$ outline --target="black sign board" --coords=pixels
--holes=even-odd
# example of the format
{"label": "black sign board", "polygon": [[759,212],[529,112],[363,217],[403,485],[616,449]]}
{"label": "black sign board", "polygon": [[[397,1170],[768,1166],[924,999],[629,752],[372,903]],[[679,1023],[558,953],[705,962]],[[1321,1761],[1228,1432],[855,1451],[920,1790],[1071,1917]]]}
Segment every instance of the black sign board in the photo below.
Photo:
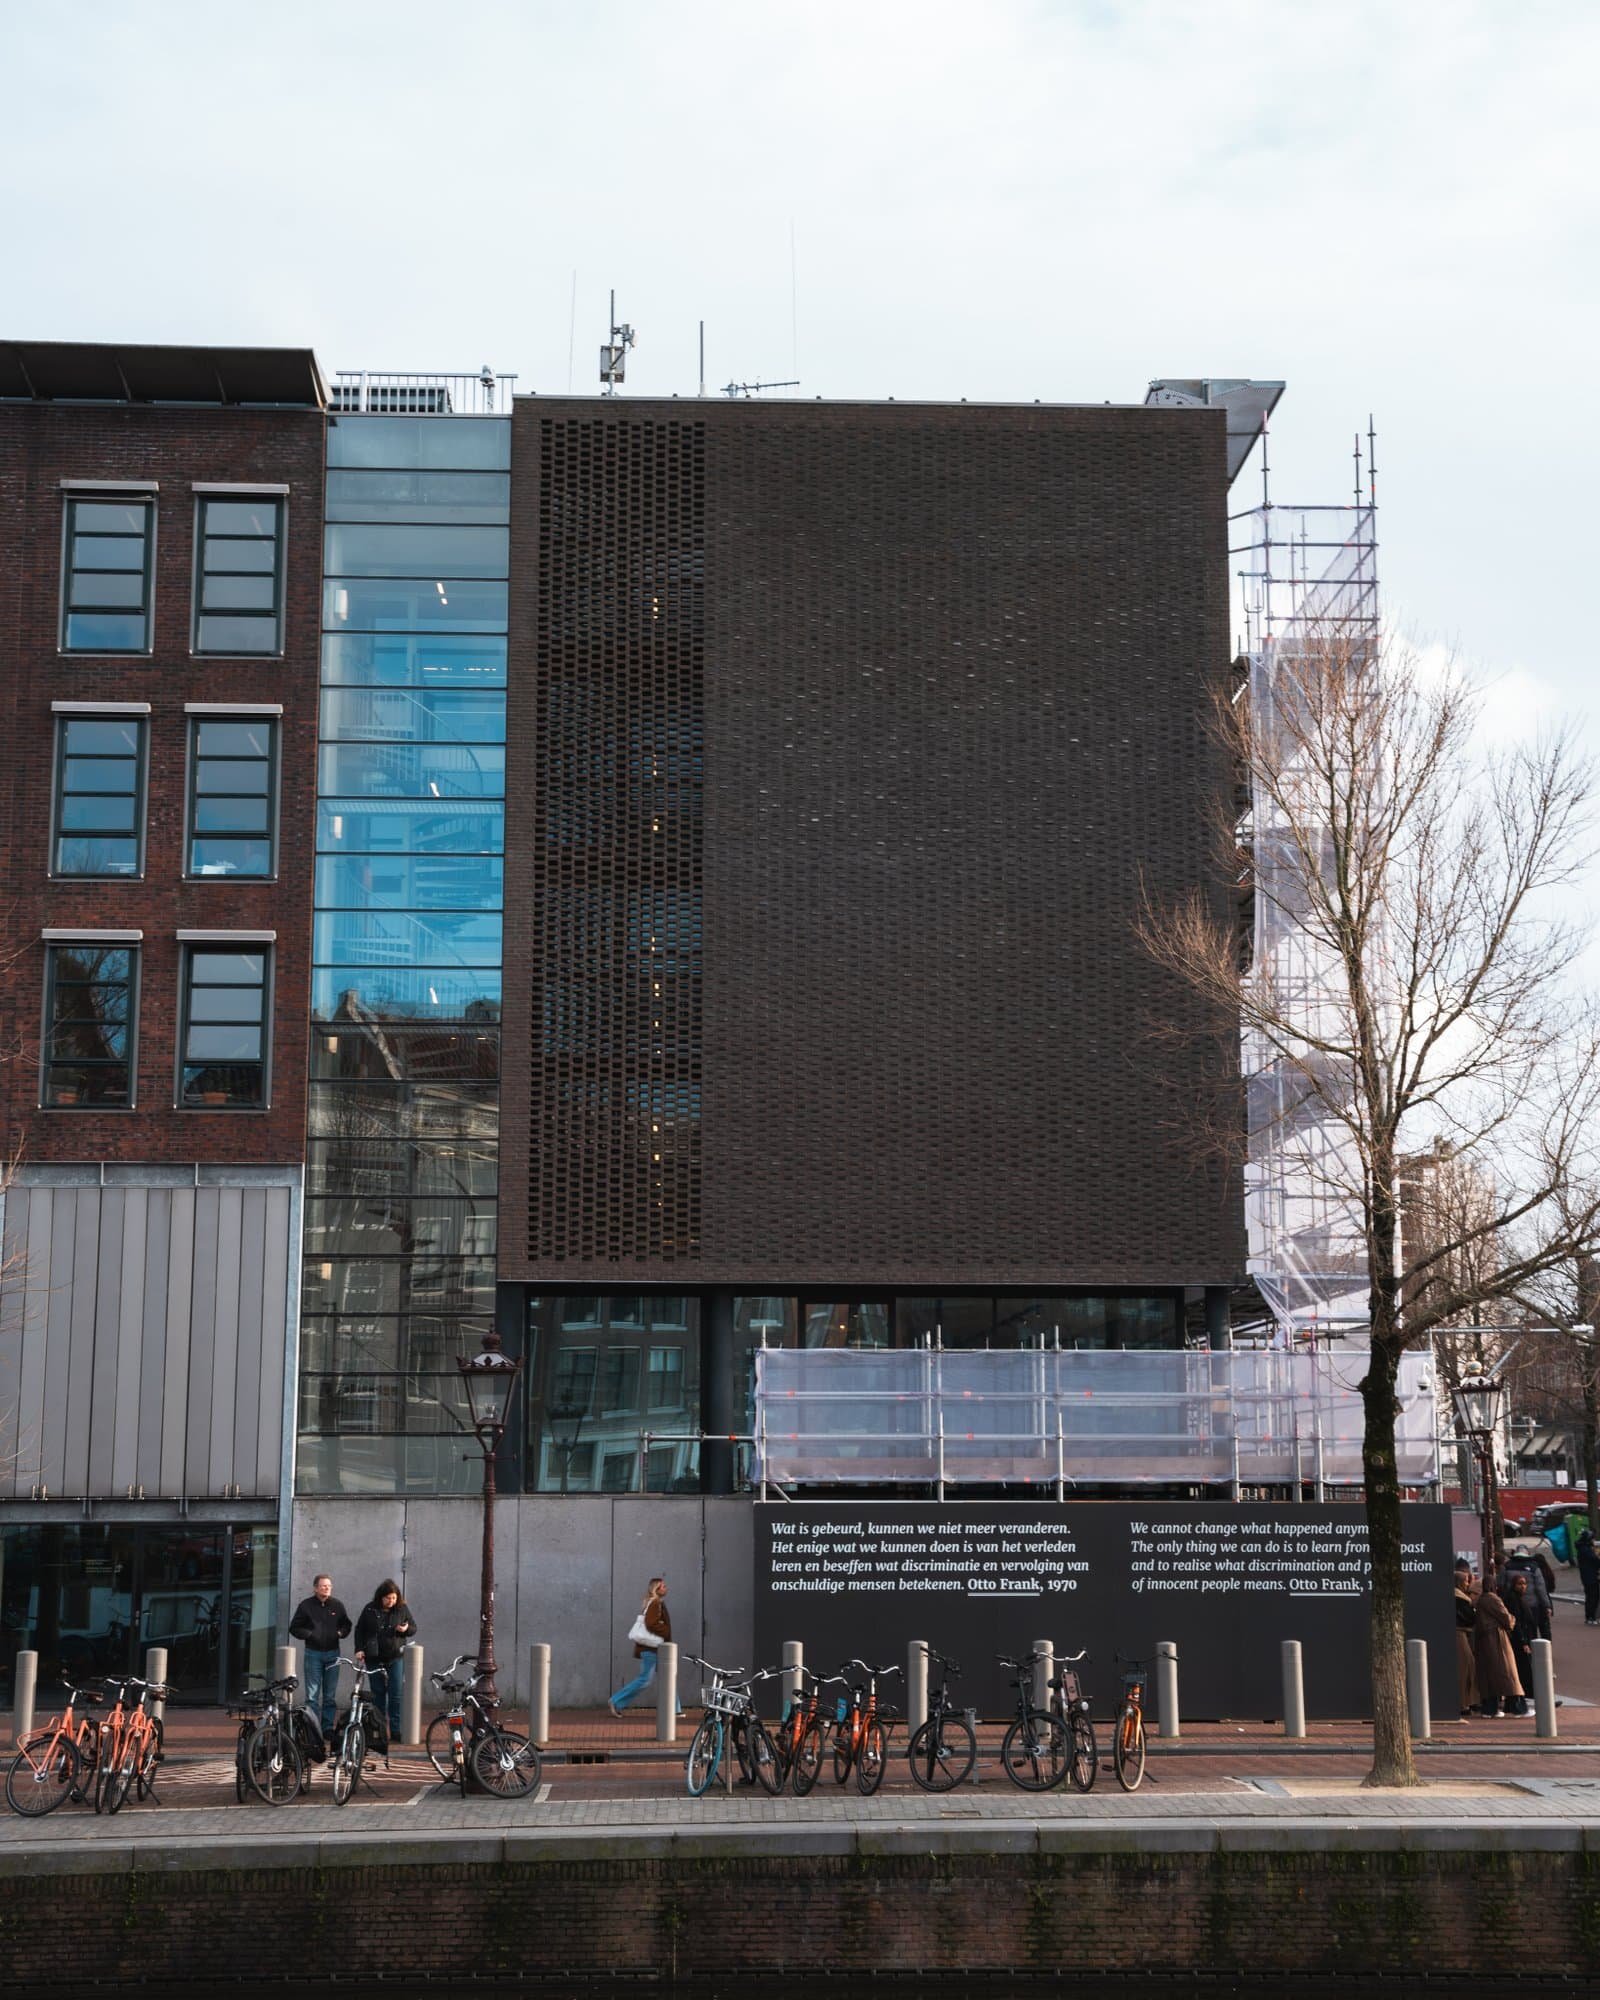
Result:
{"label": "black sign board", "polygon": [[[1082,1678],[1099,1711],[1117,1695],[1116,1652],[1153,1663],[1157,1641],[1173,1640],[1178,1647],[1182,1714],[1195,1718],[1277,1719],[1281,1714],[1281,1641],[1301,1641],[1307,1714],[1314,1717],[1358,1718],[1369,1714],[1369,1568],[1365,1512],[1360,1506],[1106,1502],[1040,1504],[834,1501],[756,1507],[755,1636],[759,1664],[778,1664],[784,1640],[802,1640],[808,1667],[828,1672],[849,1657],[903,1664],[911,1639],[922,1639],[961,1663],[957,1700],[988,1715],[1003,1715],[1015,1698],[995,1654],[1026,1655],[1035,1640],[1050,1639],[1059,1652],[1090,1651]],[[1431,1705],[1440,1717],[1457,1714],[1450,1509],[1421,1504],[1404,1508],[1407,1635],[1428,1642]]]}

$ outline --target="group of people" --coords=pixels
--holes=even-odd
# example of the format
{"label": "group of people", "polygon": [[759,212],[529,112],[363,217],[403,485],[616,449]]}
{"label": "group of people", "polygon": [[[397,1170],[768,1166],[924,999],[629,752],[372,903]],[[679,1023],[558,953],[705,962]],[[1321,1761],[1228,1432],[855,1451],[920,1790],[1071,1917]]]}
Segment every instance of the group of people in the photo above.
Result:
{"label": "group of people", "polygon": [[1545,1558],[1518,1554],[1509,1558],[1501,1572],[1481,1585],[1466,1557],[1457,1560],[1454,1574],[1459,1694],[1462,1713],[1493,1717],[1528,1714],[1533,1690],[1532,1642],[1551,1638],[1554,1577]]}
{"label": "group of people", "polygon": [[[391,1742],[403,1741],[402,1708],[406,1643],[417,1636],[418,1627],[393,1578],[382,1580],[354,1623],[354,1660],[370,1670],[375,1695],[383,1702]],[[343,1603],[333,1593],[332,1577],[325,1573],[314,1577],[312,1595],[301,1601],[291,1619],[288,1632],[304,1645],[306,1708],[317,1717],[325,1737],[333,1731],[339,1707],[338,1675],[343,1641],[352,1634],[352,1622]]]}

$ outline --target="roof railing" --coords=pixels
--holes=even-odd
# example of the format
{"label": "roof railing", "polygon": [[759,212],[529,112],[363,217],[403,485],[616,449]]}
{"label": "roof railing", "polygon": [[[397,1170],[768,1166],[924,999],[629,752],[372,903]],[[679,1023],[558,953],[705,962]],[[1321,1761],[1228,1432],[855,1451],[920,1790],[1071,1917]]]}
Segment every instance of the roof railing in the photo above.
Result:
{"label": "roof railing", "polygon": [[514,374],[496,374],[487,364],[477,374],[455,373],[378,371],[337,371],[333,378],[330,408],[333,413],[422,416],[457,415],[509,415],[518,377]]}

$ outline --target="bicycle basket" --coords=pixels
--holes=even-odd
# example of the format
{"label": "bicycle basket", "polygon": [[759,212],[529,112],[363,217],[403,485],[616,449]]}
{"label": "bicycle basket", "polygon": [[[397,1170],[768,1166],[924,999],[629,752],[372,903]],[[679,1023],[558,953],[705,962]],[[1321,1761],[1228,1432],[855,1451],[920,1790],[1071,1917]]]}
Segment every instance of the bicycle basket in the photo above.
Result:
{"label": "bicycle basket", "polygon": [[1142,1701],[1146,1680],[1145,1673],[1125,1673],[1121,1678],[1125,1696],[1129,1699],[1137,1702]]}

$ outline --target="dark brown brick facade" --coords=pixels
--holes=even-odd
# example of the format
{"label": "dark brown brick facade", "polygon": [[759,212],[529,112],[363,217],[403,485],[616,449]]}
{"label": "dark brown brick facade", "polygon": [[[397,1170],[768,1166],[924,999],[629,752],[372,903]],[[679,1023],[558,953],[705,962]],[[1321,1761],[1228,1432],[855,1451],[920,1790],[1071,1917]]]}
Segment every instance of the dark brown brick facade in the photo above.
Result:
{"label": "dark brown brick facade", "polygon": [[[562,1282],[1099,1286],[1230,1283],[1244,1265],[1238,1180],[1192,1167],[1172,1099],[1237,1068],[1234,1036],[1149,963],[1131,933],[1140,880],[1165,899],[1207,881],[1207,809],[1228,781],[1203,728],[1207,681],[1228,659],[1224,417],[1207,410],[520,401],[514,441],[501,1277]],[[1192,1028],[1187,1053],[1153,1052],[1148,1027]]]}
{"label": "dark brown brick facade", "polygon": [[[0,980],[0,1033],[10,1057],[0,1068],[0,1132],[32,1162],[106,1160],[289,1163],[303,1158],[319,635],[324,425],[319,411],[0,404],[0,724],[9,753],[7,783],[0,790],[0,863],[7,962]],[[43,975],[42,928],[70,926],[143,930],[136,1109],[113,1113],[37,1110]],[[267,1113],[180,1113],[173,1110],[178,970],[177,929],[276,930],[271,1108]],[[145,875],[142,880],[50,881],[53,700],[151,702]],[[277,881],[183,881],[187,701],[283,704]],[[58,650],[64,479],[159,480],[153,653],[149,656],[76,658]],[[288,485],[285,654],[277,659],[195,659],[189,650],[195,481]]]}

